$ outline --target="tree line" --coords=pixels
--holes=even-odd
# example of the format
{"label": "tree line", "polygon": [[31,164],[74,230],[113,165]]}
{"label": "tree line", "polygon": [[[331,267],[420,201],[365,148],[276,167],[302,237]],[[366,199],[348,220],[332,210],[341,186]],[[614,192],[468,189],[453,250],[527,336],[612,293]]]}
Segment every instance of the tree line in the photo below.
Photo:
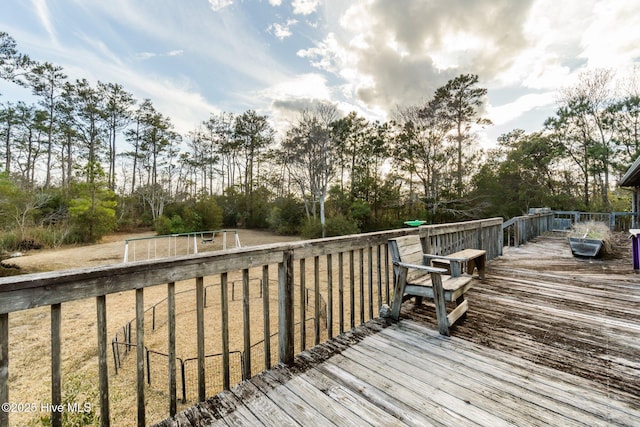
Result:
{"label": "tree line", "polygon": [[0,224],[4,232],[2,249],[13,250],[26,242],[47,245],[96,240],[111,231],[152,227],[161,234],[230,227],[270,228],[281,233],[301,233],[309,238],[402,226],[404,220],[417,218],[437,222],[493,216],[511,217],[538,205],[557,209],[626,210],[626,194],[615,189],[615,181],[638,155],[639,91],[630,75],[625,86],[615,88],[612,70],[593,70],[583,73],[577,83],[559,92],[557,111],[538,132],[529,133],[516,129],[498,138],[496,149],[481,150],[476,132],[492,124],[484,115],[487,89],[481,87],[477,74],[460,74],[415,105],[397,106],[387,122],[370,121],[353,112],[344,115],[331,103],[316,103],[303,110],[280,137],[267,116],[250,109],[241,113],[224,112],[212,115],[184,136],[175,130],[170,117],[160,113],[149,99],[138,100],[119,83],[71,81],[59,65],[37,62],[19,51],[13,37],[0,31],[0,78],[29,89],[37,103],[0,99]]}

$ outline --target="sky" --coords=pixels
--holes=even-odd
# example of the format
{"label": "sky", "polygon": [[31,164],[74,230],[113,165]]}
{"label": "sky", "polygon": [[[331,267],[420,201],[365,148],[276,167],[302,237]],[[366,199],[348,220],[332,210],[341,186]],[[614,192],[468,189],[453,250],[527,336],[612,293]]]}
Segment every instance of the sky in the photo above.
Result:
{"label": "sky", "polygon": [[[0,7],[0,29],[15,39],[19,51],[38,61],[62,66],[69,79],[85,78],[92,82],[119,83],[139,100],[149,98],[157,110],[170,117],[177,131],[186,135],[212,114],[224,112],[241,113],[250,109],[269,116],[275,128],[281,131],[294,121],[302,109],[318,102],[333,102],[345,114],[353,110],[369,120],[387,121],[398,106],[415,105],[430,99],[436,89],[461,74],[478,74],[480,87],[488,88],[485,114],[494,124],[480,133],[481,142],[490,145],[500,135],[517,128],[530,132],[542,130],[544,120],[555,113],[559,89],[575,84],[578,75],[587,69],[613,68],[619,76],[629,74],[634,64],[640,63],[640,0],[631,0],[165,0],[2,0]],[[0,102],[23,100],[29,92],[0,80]]]}

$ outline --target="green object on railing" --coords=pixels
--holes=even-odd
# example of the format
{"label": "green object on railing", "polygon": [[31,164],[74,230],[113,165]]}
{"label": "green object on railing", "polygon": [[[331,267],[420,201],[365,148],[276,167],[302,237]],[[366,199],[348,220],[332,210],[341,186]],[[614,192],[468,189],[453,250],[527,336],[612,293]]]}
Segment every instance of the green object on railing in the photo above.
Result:
{"label": "green object on railing", "polygon": [[426,221],[422,220],[412,220],[408,221],[405,221],[404,224],[415,227],[422,225],[426,223]]}

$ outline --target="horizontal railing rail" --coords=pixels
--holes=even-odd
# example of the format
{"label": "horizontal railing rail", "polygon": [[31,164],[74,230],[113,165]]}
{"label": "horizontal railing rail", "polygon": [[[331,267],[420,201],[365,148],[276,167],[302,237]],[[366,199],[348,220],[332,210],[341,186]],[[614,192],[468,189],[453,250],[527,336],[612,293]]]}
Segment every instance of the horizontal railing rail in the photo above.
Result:
{"label": "horizontal railing rail", "polygon": [[[389,303],[393,286],[387,239],[409,234],[420,234],[428,251],[445,254],[466,248],[485,248],[489,259],[500,256],[502,248],[502,218],[489,219],[321,239],[265,245],[105,266],[0,278],[0,403],[10,402],[9,365],[9,314],[38,307],[50,307],[50,322],[51,405],[62,405],[62,311],[69,302],[94,298],[96,310],[94,326],[97,330],[97,356],[98,363],[96,383],[100,421],[105,426],[111,423],[108,354],[114,350],[108,348],[107,311],[119,309],[107,304],[107,295],[130,291],[135,293],[135,324],[131,324],[133,341],[127,344],[136,355],[136,400],[138,425],[146,425],[146,374],[145,329],[152,326],[145,324],[145,289],[160,285],[166,286],[166,343],[167,377],[168,415],[173,416],[177,410],[177,385],[185,382],[177,379],[176,328],[176,284],[186,282],[194,286],[195,326],[193,334],[197,345],[197,399],[202,402],[207,396],[205,369],[205,278],[219,276],[219,307],[208,306],[207,310],[217,310],[215,317],[220,329],[221,369],[224,390],[231,388],[230,355],[239,350],[243,353],[242,378],[249,378],[256,372],[251,355],[255,342],[263,342],[264,353],[261,358],[266,370],[271,366],[272,331],[277,334],[277,360],[282,363],[292,363],[296,351],[302,351],[312,342],[317,344],[377,316],[380,306]],[[242,299],[237,312],[230,313],[229,283],[233,281],[232,275],[242,279]],[[260,308],[250,297],[250,290],[258,285],[263,295]],[[239,348],[230,348],[230,333],[241,334]],[[0,425],[9,425],[9,412],[0,412]],[[242,328],[230,330],[230,320],[242,319]],[[52,425],[62,425],[61,413],[52,413]],[[307,309],[308,288],[312,289],[313,308]],[[303,319],[313,318],[312,330],[307,330]],[[271,307],[269,292],[275,292],[276,307]],[[274,272],[278,280],[272,290],[270,285]]]}

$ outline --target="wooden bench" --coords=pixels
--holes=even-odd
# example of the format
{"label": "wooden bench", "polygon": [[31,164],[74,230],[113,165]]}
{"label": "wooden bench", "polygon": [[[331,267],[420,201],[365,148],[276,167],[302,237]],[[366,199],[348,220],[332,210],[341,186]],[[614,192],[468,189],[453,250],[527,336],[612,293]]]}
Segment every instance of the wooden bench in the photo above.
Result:
{"label": "wooden bench", "polygon": [[[461,274],[463,265],[469,268],[469,259],[464,253],[462,257],[443,256],[424,254],[419,235],[411,235],[388,240],[394,266],[395,291],[391,309],[391,318],[398,321],[402,302],[412,297],[416,297],[416,303],[420,303],[423,297],[433,299],[435,304],[438,327],[440,334],[449,336],[449,328],[468,311],[468,302],[465,298],[465,294],[471,287],[472,277],[468,274]],[[475,253],[473,266],[477,266],[479,271],[484,277],[484,250],[483,254]],[[447,315],[446,302],[455,302],[455,308]],[[430,264],[434,261],[448,265],[449,269],[436,267]]]}
{"label": "wooden bench", "polygon": [[[459,275],[463,272],[465,272],[470,275],[473,274],[474,269],[477,269],[479,278],[484,281],[485,277],[486,251],[477,249],[464,249],[464,250],[450,254],[445,257],[425,254],[424,256],[426,265],[430,265],[434,267],[443,268],[447,270],[446,274]],[[459,271],[452,273],[451,259],[454,259],[458,262],[454,262],[453,268],[461,267]]]}

